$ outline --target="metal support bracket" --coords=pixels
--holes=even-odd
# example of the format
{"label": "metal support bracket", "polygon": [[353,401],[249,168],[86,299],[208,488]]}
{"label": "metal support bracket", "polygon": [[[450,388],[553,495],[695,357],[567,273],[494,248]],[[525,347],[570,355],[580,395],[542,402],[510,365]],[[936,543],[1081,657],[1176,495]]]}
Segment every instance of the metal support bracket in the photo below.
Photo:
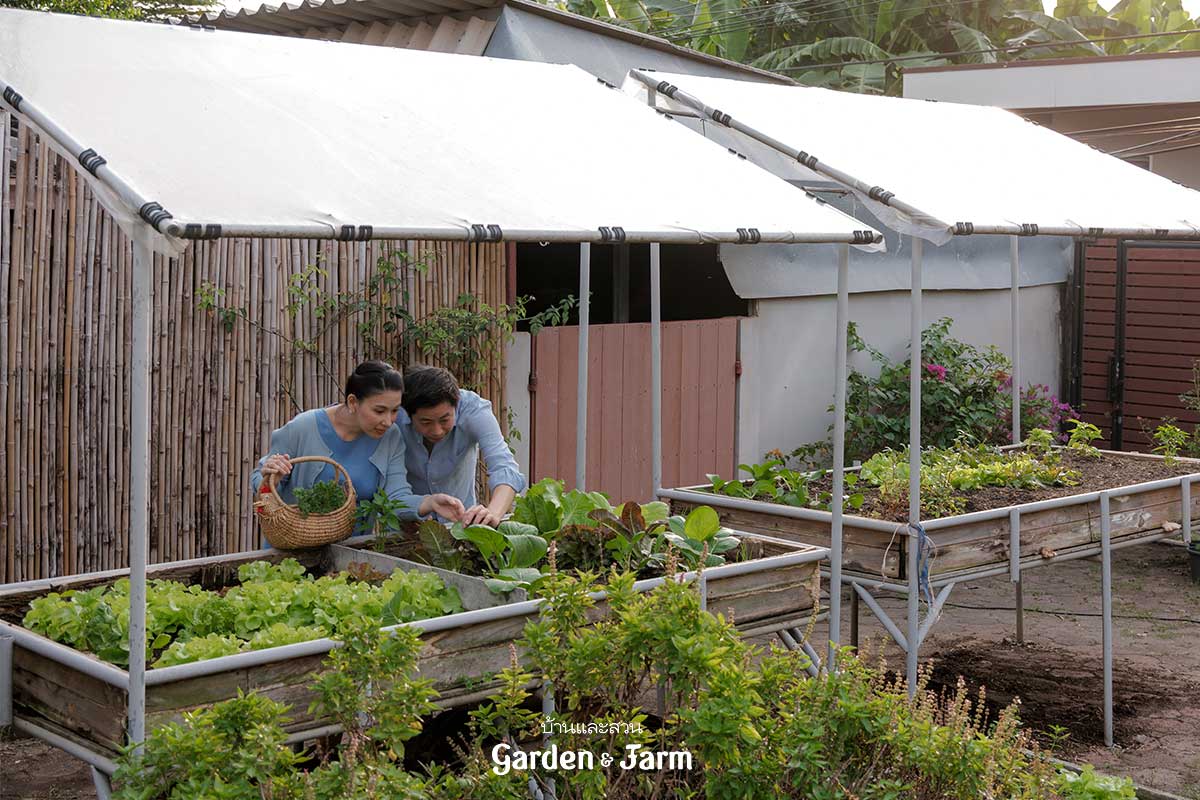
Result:
{"label": "metal support bracket", "polygon": [[956,585],[955,583],[950,583],[945,585],[936,597],[932,606],[927,612],[919,630],[918,649],[934,625],[940,617],[941,610]]}
{"label": "metal support bracket", "polygon": [[853,587],[858,596],[865,602],[901,649],[907,653],[909,649],[907,639],[894,622],[869,592],[858,583],[852,583]]}

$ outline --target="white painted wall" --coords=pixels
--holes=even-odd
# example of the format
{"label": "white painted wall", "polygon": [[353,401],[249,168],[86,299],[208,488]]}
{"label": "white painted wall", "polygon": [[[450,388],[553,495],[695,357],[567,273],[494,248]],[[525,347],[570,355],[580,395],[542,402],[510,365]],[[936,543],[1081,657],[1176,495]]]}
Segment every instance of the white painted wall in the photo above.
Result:
{"label": "white painted wall", "polygon": [[514,429],[520,433],[520,440],[509,435],[509,444],[515,451],[515,457],[523,473],[528,477],[530,462],[529,444],[532,418],[528,384],[530,371],[531,337],[529,333],[515,333],[513,342],[507,345],[505,353],[506,365],[505,394],[507,404],[513,414],[512,424]]}
{"label": "white painted wall", "polygon": [[[738,463],[758,462],[766,451],[778,447],[786,452],[799,445],[825,438],[833,415],[826,410],[833,400],[835,296],[764,299],[757,302],[757,315],[741,322],[740,355],[743,370],[739,387]],[[923,296],[924,326],[946,315],[956,320],[951,331],[956,338],[977,346],[993,344],[1010,356],[1010,295],[1008,290],[926,291]],[[1022,328],[1021,332],[1022,384],[1043,383],[1055,388],[1060,385],[1061,303],[1062,283],[1023,288],[1021,292]],[[907,357],[910,324],[908,291],[853,294],[850,298],[850,314],[864,340],[896,361]],[[866,354],[853,354],[850,367],[873,374],[879,371]]]}

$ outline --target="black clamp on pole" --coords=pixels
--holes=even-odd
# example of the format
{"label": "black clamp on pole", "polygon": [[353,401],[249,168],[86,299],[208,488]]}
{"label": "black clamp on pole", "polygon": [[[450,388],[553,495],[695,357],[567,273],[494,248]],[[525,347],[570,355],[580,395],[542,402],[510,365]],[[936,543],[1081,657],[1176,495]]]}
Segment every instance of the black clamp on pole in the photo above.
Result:
{"label": "black clamp on pole", "polygon": [[337,238],[341,241],[367,241],[372,238],[373,230],[373,226],[369,225],[356,226],[350,225],[342,225]]}
{"label": "black clamp on pole", "polygon": [[214,240],[221,237],[222,229],[221,224],[208,224],[202,225],[198,223],[187,223],[184,228],[182,238],[197,240]]}
{"label": "black clamp on pole", "polygon": [[878,237],[874,231],[868,230],[853,231],[853,244],[871,244],[877,241]]}
{"label": "black clamp on pole", "polygon": [[157,202],[147,202],[140,207],[139,212],[139,216],[161,234],[160,223],[173,218],[173,215],[168,212]]}
{"label": "black clamp on pole", "polygon": [[607,243],[622,243],[626,241],[626,233],[622,227],[618,226],[608,227],[602,225],[599,229],[601,236],[601,241]]}
{"label": "black clamp on pole", "polygon": [[804,151],[799,151],[795,159],[804,166],[810,169],[814,169],[818,163],[818,159]]}
{"label": "black clamp on pole", "polygon": [[715,108],[710,114],[711,118],[719,124],[729,127],[731,124],[732,119],[730,115]]}
{"label": "black clamp on pole", "polygon": [[656,87],[656,91],[672,99],[679,88],[665,80],[659,82]]}
{"label": "black clamp on pole", "polygon": [[970,222],[955,222],[955,235],[965,236],[974,234],[974,225]]}
{"label": "black clamp on pole", "polygon": [[470,235],[468,241],[479,242],[498,242],[502,240],[503,236],[501,227],[497,225],[492,225],[472,224]]}
{"label": "black clamp on pole", "polygon": [[1089,227],[1087,234],[1089,237],[1096,238],[1101,238],[1104,234],[1104,229],[1101,227]]}
{"label": "black clamp on pole", "polygon": [[21,105],[23,101],[23,97],[11,87],[6,87],[3,92],[3,98],[9,105],[17,111],[21,111]]}
{"label": "black clamp on pole", "polygon": [[1023,223],[1020,226],[1021,230],[1019,235],[1024,236],[1034,236],[1038,235],[1039,227],[1037,224]]}
{"label": "black clamp on pole", "polygon": [[868,197],[885,205],[889,204],[891,199],[895,196],[894,193],[885,190],[879,186],[873,186],[868,193]]}
{"label": "black clamp on pole", "polygon": [[760,243],[762,238],[760,231],[756,228],[737,228],[738,244],[756,244]]}
{"label": "black clamp on pole", "polygon": [[733,148],[729,147],[731,148],[727,148],[728,152],[734,155],[738,158],[742,160],[747,160],[747,157]]}
{"label": "black clamp on pole", "polygon": [[1163,238],[1167,238],[1169,235],[1169,229],[1155,229],[1154,237]]}
{"label": "black clamp on pole", "polygon": [[95,176],[99,167],[107,164],[106,159],[97,154],[94,149],[88,148],[79,154],[78,159],[83,168]]}

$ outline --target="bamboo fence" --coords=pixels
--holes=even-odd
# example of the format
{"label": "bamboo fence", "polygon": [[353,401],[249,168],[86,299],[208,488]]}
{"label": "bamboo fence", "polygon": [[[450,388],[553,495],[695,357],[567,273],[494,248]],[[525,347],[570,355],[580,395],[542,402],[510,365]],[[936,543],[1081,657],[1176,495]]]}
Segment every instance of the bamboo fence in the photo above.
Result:
{"label": "bamboo fence", "polygon": [[[131,303],[132,247],[70,161],[57,155],[37,133],[0,112],[0,425],[0,584],[126,566],[128,562]],[[408,310],[417,319],[467,293],[494,307],[506,301],[506,254],[503,244],[242,239],[196,242],[179,259],[154,258],[151,353],[151,505],[150,560],[157,563],[257,548],[260,537],[252,518],[250,472],[267,447],[270,434],[299,410],[338,402],[343,378],[366,354],[355,319],[330,324],[315,344],[333,375],[269,330],[288,325],[289,279],[315,264],[326,271],[315,279],[325,293],[350,292],[363,286],[379,257],[400,249],[429,266],[426,272],[406,267],[401,273],[410,293]],[[248,318],[230,326],[198,304],[206,284],[225,291],[221,304],[246,310]],[[503,361],[492,355],[483,393],[503,410]],[[287,335],[305,338],[323,322],[301,312]]]}

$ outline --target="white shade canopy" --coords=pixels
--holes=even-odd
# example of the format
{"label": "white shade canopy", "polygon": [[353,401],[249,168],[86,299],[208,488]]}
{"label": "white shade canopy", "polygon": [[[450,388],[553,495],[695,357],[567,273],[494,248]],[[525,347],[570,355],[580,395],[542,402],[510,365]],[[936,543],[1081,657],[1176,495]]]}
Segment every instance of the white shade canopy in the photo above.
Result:
{"label": "white shade canopy", "polygon": [[184,27],[6,10],[0,12],[0,77],[8,102],[46,132],[72,158],[89,149],[97,155],[81,159],[109,206],[127,226],[140,214],[156,227],[155,249],[178,253],[190,238],[239,235],[308,237],[550,241],[768,242],[860,242],[876,238],[860,221],[817,203],[784,182],[681,128],[577,68]]}
{"label": "white shade canopy", "polygon": [[954,234],[974,233],[1142,236],[1164,238],[1200,238],[1200,194],[998,108],[863,95],[821,89],[635,70],[625,84],[625,91],[642,98],[653,90],[659,108],[703,114],[706,135],[736,147],[767,168],[786,177],[836,181],[852,189],[887,226],[943,244]]}

